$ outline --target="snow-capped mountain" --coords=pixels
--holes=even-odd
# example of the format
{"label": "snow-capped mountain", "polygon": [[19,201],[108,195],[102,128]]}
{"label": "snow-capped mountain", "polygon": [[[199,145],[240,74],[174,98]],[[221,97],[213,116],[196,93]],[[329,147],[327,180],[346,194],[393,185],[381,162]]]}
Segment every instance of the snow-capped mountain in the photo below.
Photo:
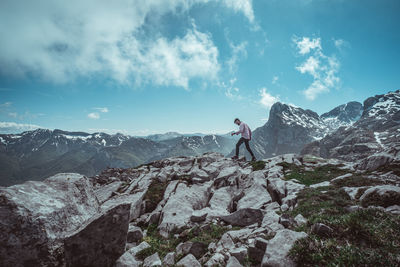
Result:
{"label": "snow-capped mountain", "polygon": [[[254,130],[251,145],[257,158],[264,158],[287,153],[298,153],[307,144],[316,140],[319,140],[331,132],[342,126],[348,126],[354,123],[360,117],[362,107],[361,103],[355,102],[351,102],[337,107],[329,112],[325,113],[320,116],[313,111],[300,108],[295,106],[277,102],[271,108],[268,121],[265,125]],[[241,149],[246,157],[250,157],[245,149]]]}
{"label": "snow-capped mountain", "polygon": [[42,179],[59,172],[77,172],[86,175],[94,175],[108,167],[128,168],[152,161],[172,156],[197,156],[209,151],[219,152],[227,155],[234,146],[234,140],[215,135],[205,136],[183,136],[172,138],[168,138],[162,141],[155,141],[145,138],[140,138],[119,134],[110,135],[105,133],[98,133],[70,132],[59,130],[38,129],[18,134],[8,134],[0,135],[0,185],[10,185],[28,180]]}
{"label": "snow-capped mountain", "polygon": [[373,168],[373,165],[389,164],[391,162],[400,161],[400,90],[381,95],[377,95],[369,98],[364,101],[364,106],[361,118],[352,125],[345,127],[341,127],[320,140],[307,145],[301,153],[313,154],[328,158],[334,157],[350,161],[354,161],[363,160],[360,164],[364,164],[366,168]]}
{"label": "snow-capped mountain", "polygon": [[329,112],[322,114],[320,117],[329,128],[334,130],[342,126],[348,126],[352,124],[358,120],[361,116],[363,111],[363,105],[358,102],[353,101],[346,104],[341,105],[335,108]]}

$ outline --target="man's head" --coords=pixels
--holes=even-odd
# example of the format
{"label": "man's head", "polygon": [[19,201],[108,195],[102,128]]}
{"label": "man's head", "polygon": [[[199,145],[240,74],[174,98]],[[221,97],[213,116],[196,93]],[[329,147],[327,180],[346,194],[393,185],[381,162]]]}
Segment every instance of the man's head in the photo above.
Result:
{"label": "man's head", "polygon": [[238,125],[240,125],[241,121],[237,118],[235,118],[234,123]]}

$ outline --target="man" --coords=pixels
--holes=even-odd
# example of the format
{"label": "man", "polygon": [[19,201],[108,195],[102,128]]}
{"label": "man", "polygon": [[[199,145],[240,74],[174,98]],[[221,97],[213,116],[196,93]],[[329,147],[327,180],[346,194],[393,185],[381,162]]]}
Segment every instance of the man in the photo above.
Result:
{"label": "man", "polygon": [[239,148],[243,142],[244,143],[245,143],[246,148],[249,152],[252,157],[252,160],[250,161],[256,161],[256,159],[251,149],[250,150],[249,142],[251,139],[251,135],[252,135],[251,131],[249,127],[246,123],[242,122],[237,118],[233,122],[239,126],[239,131],[231,134],[232,136],[236,134],[236,135],[241,134],[241,138],[239,140],[236,145],[236,155],[231,159],[238,159],[239,152]]}

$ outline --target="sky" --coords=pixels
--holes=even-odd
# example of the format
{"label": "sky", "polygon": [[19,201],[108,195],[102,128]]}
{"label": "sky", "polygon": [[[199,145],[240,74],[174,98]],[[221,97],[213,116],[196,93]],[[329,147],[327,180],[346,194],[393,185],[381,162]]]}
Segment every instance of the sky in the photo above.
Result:
{"label": "sky", "polygon": [[70,131],[120,133],[139,136],[172,131],[183,133],[226,133],[237,128],[232,121],[237,117],[254,129],[266,123],[271,106],[278,101],[314,111],[321,114],[350,101],[362,102],[368,97],[400,89],[400,0],[165,0],[93,0],[77,1],[46,0],[28,1],[1,0],[0,8],[0,133],[13,133],[37,128],[60,129]]}

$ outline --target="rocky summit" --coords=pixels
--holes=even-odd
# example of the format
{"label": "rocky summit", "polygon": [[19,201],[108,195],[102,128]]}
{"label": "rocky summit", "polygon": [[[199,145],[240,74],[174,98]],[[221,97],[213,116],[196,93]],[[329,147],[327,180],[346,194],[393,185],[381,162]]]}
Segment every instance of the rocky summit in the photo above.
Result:
{"label": "rocky summit", "polygon": [[[376,229],[380,238],[387,238],[389,242],[377,250],[378,256],[384,253],[391,264],[400,263],[398,242],[389,240],[400,236],[400,178],[391,172],[369,172],[365,170],[355,170],[353,164],[339,160],[287,154],[251,163],[241,160],[233,160],[218,153],[206,153],[201,156],[187,157],[171,157],[134,168],[122,169],[110,168],[91,178],[72,173],[64,173],[39,181],[32,181],[0,189],[0,261],[2,266],[275,266],[318,265],[318,253],[332,250],[327,244],[339,247],[347,241],[349,245],[358,244],[362,256],[364,244],[371,252],[370,245],[374,232],[361,232],[364,241],[352,240],[356,232],[346,235],[352,216],[359,216],[360,220],[371,220],[368,225],[375,224],[373,218],[378,217],[382,219]],[[337,259],[348,263],[343,255]],[[392,227],[388,235],[387,223]],[[327,258],[336,256],[333,251]],[[329,241],[318,243],[321,238]]]}

